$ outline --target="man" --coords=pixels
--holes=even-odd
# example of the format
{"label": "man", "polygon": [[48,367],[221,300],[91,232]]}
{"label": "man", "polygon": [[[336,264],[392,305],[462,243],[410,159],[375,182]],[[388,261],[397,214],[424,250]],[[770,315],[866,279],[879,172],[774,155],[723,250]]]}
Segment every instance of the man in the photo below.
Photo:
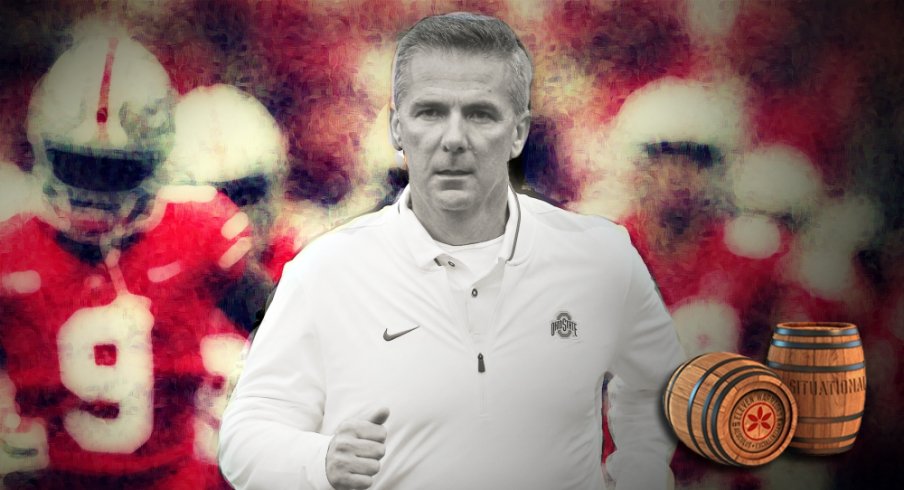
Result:
{"label": "man", "polygon": [[149,51],[119,30],[88,23],[35,87],[28,112],[28,136],[35,155],[34,171],[51,211],[46,215],[13,217],[0,228],[0,322],[0,410],[0,475],[6,488],[202,488],[221,484],[215,466],[194,459],[194,396],[207,372],[203,346],[212,326],[198,317],[213,309],[223,291],[242,274],[246,255],[252,246],[247,217],[212,187],[183,188],[178,192],[164,192],[157,172],[169,152],[173,135],[172,108],[175,97],[167,71]]}
{"label": "man", "polygon": [[404,152],[411,181],[397,202],[312,242],[287,267],[223,420],[220,455],[221,469],[237,488],[528,489],[604,489],[601,455],[602,384],[607,371],[616,375],[609,385],[612,408],[609,413],[617,450],[607,461],[607,471],[620,488],[666,488],[673,445],[661,419],[658,400],[667,377],[683,358],[676,335],[648,273],[623,229],[605,220],[571,214],[510,190],[506,163],[522,151],[530,126],[529,91],[532,69],[526,51],[510,28],[498,19],[457,12],[423,19],[401,38],[395,57],[391,136],[396,147]]}

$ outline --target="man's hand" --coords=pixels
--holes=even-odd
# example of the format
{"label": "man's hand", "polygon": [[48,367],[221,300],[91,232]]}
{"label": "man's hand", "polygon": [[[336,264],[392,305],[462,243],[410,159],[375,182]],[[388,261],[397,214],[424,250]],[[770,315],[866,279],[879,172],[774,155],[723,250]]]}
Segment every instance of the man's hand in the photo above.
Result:
{"label": "man's hand", "polygon": [[326,472],[328,481],[337,490],[367,489],[373,484],[373,476],[380,470],[380,460],[385,454],[385,443],[387,432],[383,425],[389,415],[388,408],[379,408],[363,419],[350,419],[340,424],[329,446],[326,457]]}

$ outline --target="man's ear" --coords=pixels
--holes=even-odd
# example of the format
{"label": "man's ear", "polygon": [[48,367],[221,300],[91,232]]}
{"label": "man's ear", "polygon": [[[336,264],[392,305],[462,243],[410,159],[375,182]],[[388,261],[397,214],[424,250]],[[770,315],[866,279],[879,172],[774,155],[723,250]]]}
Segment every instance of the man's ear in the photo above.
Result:
{"label": "man's ear", "polygon": [[398,151],[402,151],[401,140],[401,136],[399,128],[399,121],[398,114],[395,108],[391,106],[390,108],[389,115],[390,120],[389,123],[390,134],[389,135],[390,141],[394,149]]}
{"label": "man's ear", "polygon": [[531,115],[529,110],[526,110],[519,118],[513,130],[514,132],[514,136],[510,155],[509,159],[513,159],[519,156],[523,150],[529,133],[531,120]]}

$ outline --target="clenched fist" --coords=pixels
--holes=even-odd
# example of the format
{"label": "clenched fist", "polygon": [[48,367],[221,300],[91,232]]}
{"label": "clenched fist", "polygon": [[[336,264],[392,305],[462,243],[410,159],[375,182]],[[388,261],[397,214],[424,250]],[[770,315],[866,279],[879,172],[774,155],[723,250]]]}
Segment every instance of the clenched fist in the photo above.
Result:
{"label": "clenched fist", "polygon": [[385,454],[385,443],[387,432],[383,425],[389,415],[388,408],[378,408],[362,419],[350,419],[340,424],[329,446],[326,457],[326,473],[328,481],[337,490],[369,489],[373,482],[373,477],[380,469],[380,460]]}

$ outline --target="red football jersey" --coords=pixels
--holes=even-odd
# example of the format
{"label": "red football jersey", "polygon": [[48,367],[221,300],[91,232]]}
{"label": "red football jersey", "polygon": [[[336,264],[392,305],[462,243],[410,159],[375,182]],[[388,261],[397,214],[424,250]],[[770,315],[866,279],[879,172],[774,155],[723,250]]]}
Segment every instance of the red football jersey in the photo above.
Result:
{"label": "red football jersey", "polygon": [[6,355],[6,370],[16,386],[18,407],[23,416],[38,417],[46,421],[51,470],[98,475],[121,475],[137,473],[192,458],[194,395],[205,371],[200,352],[200,340],[208,331],[204,318],[228,283],[241,275],[246,254],[251,248],[247,217],[222,195],[202,192],[205,196],[199,201],[157,201],[155,224],[100,261],[61,237],[56,229],[37,219],[10,220],[0,230],[0,343]]}

